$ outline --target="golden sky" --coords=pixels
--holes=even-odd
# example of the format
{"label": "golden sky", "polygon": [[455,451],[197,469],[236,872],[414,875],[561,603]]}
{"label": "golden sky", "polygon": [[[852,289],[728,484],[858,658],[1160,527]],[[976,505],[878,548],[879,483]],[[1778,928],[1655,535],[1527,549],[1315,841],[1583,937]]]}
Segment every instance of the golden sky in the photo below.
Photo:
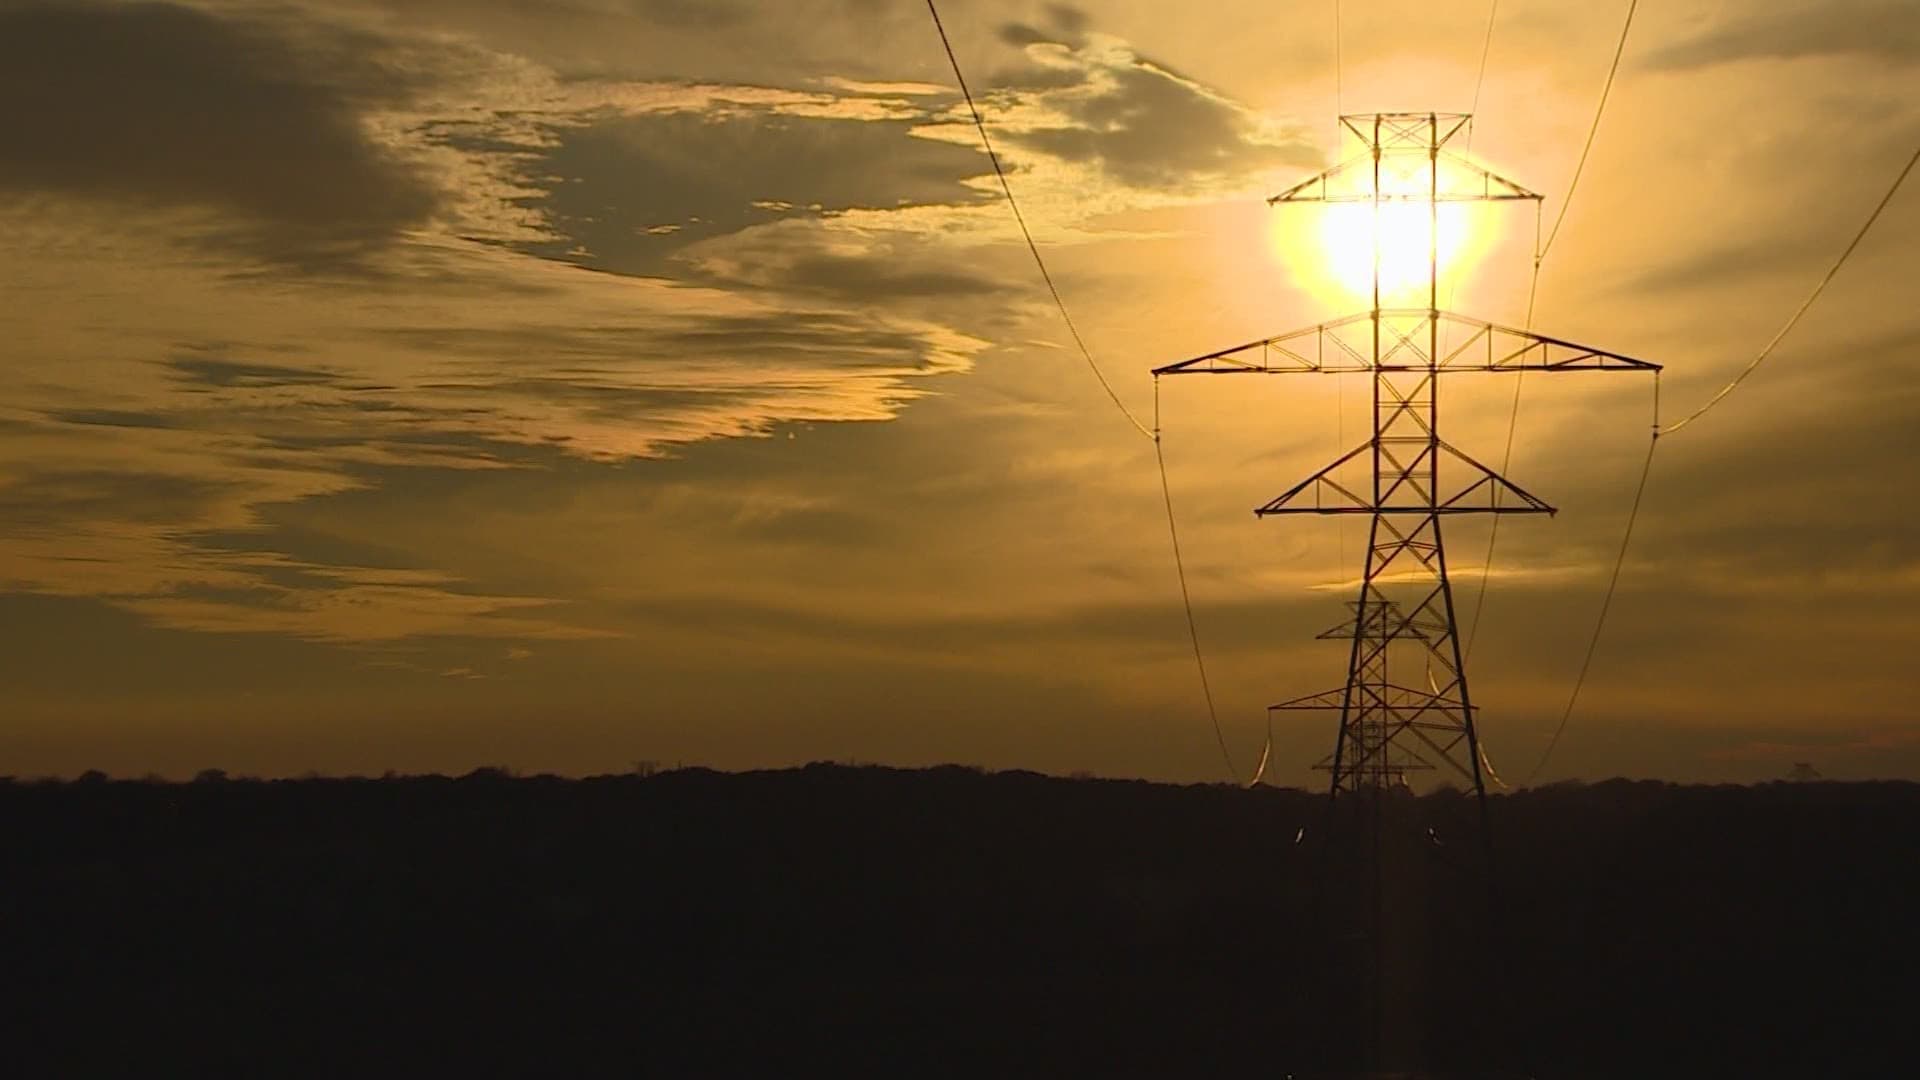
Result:
{"label": "golden sky", "polygon": [[[1223,777],[1186,642],[1150,445],[1117,414],[1074,351],[1020,243],[920,0],[303,0],[118,4],[0,0],[0,667],[8,702],[0,772],[355,772],[507,766],[582,774],[652,760],[741,768],[828,759],[983,765],[1191,780]],[[1920,399],[1920,192],[1906,190],[1769,366],[1711,416],[1665,443],[1592,682],[1548,776],[1763,779],[1809,760],[1830,776],[1919,776],[1920,515],[1912,498]],[[1282,221],[1261,200],[1333,161],[1337,111],[1470,109],[1488,4],[1345,2],[1337,84],[1332,4],[1091,2],[1079,5],[952,0],[944,16],[1065,299],[1124,402],[1151,413],[1149,367],[1362,310],[1305,219]],[[1920,14],[1909,0],[1681,0],[1640,10],[1586,172],[1541,277],[1536,329],[1663,363],[1669,417],[1695,407],[1748,361],[1823,273],[1920,139]],[[1362,381],[1172,379],[1161,397],[1171,481],[1226,735],[1244,763],[1259,753],[1267,703],[1339,683],[1345,647],[1312,636],[1335,621],[1359,559],[1359,525],[1248,513],[1352,445],[1364,422]],[[1511,475],[1562,513],[1505,524],[1472,671],[1487,749],[1502,773],[1525,773],[1547,741],[1591,628],[1647,438],[1649,384],[1610,375],[1529,382]],[[1505,0],[1494,24],[1472,153],[1561,209],[1626,5]],[[1448,307],[1515,326],[1524,316],[1532,212],[1477,214]],[[1464,376],[1448,387],[1450,441],[1497,461],[1512,384]],[[1275,731],[1275,781],[1305,785],[1332,732],[1323,718]],[[1486,546],[1484,523],[1451,530],[1456,582],[1471,595]]]}

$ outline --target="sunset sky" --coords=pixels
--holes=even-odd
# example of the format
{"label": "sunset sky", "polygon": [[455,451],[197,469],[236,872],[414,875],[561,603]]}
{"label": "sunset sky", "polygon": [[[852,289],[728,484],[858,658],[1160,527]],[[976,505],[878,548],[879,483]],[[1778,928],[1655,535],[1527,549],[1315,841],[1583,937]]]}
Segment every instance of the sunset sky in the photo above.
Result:
{"label": "sunset sky", "polygon": [[[1151,445],[1116,411],[1071,345],[1000,194],[921,0],[307,0],[137,4],[0,1],[0,686],[0,775],[463,771],[481,765],[590,774],[649,760],[742,769],[828,759],[1224,780],[1186,638]],[[1792,337],[1722,408],[1664,442],[1590,687],[1544,780],[1615,775],[1754,781],[1806,760],[1831,777],[1920,776],[1920,519],[1913,458],[1920,445],[1920,189],[1908,186]],[[1470,110],[1489,4],[1346,0],[1337,68],[1332,3],[949,1],[942,14],[1064,299],[1123,402],[1151,416],[1151,367],[1365,309],[1308,208],[1269,209],[1264,198],[1334,162],[1338,111]],[[1681,0],[1640,6],[1586,172],[1540,279],[1536,329],[1665,364],[1663,411],[1689,412],[1747,363],[1820,278],[1920,140],[1920,12],[1910,0]],[[1243,769],[1260,753],[1267,703],[1339,684],[1347,646],[1312,637],[1337,621],[1359,562],[1362,524],[1249,513],[1354,444],[1365,423],[1363,379],[1170,379],[1159,394],[1171,483],[1222,724]],[[1526,774],[1548,741],[1592,627],[1648,438],[1650,380],[1609,374],[1528,381],[1510,476],[1562,512],[1504,523],[1471,672],[1487,751],[1502,774]],[[1504,0],[1495,21],[1471,152],[1560,211],[1619,33],[1625,3]],[[1532,210],[1478,212],[1444,289],[1454,310],[1516,326],[1524,319]],[[1497,462],[1513,384],[1504,375],[1460,376],[1447,386],[1449,441]],[[1333,721],[1314,717],[1275,729],[1273,781],[1311,785]],[[1448,527],[1457,584],[1471,598],[1486,549],[1484,521]]]}

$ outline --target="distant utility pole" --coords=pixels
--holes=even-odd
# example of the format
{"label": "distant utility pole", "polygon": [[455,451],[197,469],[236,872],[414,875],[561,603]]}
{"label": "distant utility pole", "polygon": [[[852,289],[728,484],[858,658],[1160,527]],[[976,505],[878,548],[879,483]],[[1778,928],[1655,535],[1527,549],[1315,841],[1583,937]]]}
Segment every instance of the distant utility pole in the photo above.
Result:
{"label": "distant utility pole", "polygon": [[[1254,511],[1260,517],[1292,514],[1365,515],[1371,524],[1358,593],[1346,622],[1320,636],[1352,640],[1344,686],[1274,704],[1270,709],[1337,711],[1340,724],[1333,749],[1316,767],[1330,772],[1330,793],[1405,786],[1408,771],[1445,767],[1470,782],[1485,814],[1485,781],[1443,536],[1443,519],[1458,514],[1553,514],[1555,510],[1441,437],[1440,376],[1466,372],[1658,371],[1660,366],[1604,350],[1442,311],[1438,307],[1440,208],[1445,202],[1538,201],[1540,196],[1473,164],[1447,147],[1469,124],[1465,113],[1380,113],[1341,116],[1341,127],[1362,142],[1364,151],[1268,200],[1269,204],[1368,203],[1372,210],[1372,307],[1366,312],[1157,368],[1153,375],[1369,374],[1374,419],[1368,440]],[[1383,307],[1382,259],[1391,243],[1400,251],[1423,224],[1426,235],[1424,281],[1402,282],[1402,291],[1425,294],[1425,307]],[[1340,478],[1339,469],[1362,459],[1371,465],[1371,486]],[[1410,203],[1410,218],[1395,208]]]}

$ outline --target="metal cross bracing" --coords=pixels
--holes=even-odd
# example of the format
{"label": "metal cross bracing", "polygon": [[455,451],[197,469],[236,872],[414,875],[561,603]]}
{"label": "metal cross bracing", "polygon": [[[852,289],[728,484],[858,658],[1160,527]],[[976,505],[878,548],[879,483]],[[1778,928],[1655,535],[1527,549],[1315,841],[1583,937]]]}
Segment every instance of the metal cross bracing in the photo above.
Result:
{"label": "metal cross bracing", "polygon": [[[1461,373],[1659,371],[1658,365],[1607,350],[1443,311],[1438,306],[1439,206],[1447,202],[1537,200],[1541,197],[1447,149],[1470,119],[1459,113],[1385,113],[1342,116],[1342,128],[1362,142],[1362,152],[1270,199],[1268,203],[1371,203],[1374,215],[1372,303],[1369,311],[1155,368],[1154,375],[1370,374],[1373,422],[1367,441],[1255,510],[1256,516],[1361,514],[1370,519],[1365,561],[1347,622],[1319,636],[1351,640],[1346,682],[1336,689],[1283,701],[1271,711],[1337,711],[1339,725],[1333,750],[1316,766],[1330,773],[1330,793],[1404,786],[1410,771],[1446,769],[1468,782],[1484,805],[1485,783],[1443,535],[1443,520],[1454,514],[1552,514],[1556,510],[1441,437],[1441,377]],[[1425,203],[1427,259],[1424,308],[1382,304],[1383,204]],[[1367,482],[1343,480],[1342,466],[1369,464]]]}
{"label": "metal cross bracing", "polygon": [[[1433,672],[1433,663],[1446,664],[1446,656],[1433,653],[1434,646],[1446,639],[1448,627],[1438,619],[1406,614],[1396,602],[1385,600],[1371,604],[1348,602],[1352,617],[1316,636],[1321,639],[1358,639],[1364,676],[1353,688],[1364,709],[1380,717],[1381,723],[1358,726],[1342,735],[1352,740],[1348,759],[1359,763],[1354,771],[1370,780],[1369,786],[1404,786],[1407,772],[1434,769],[1430,762],[1401,743],[1411,738],[1436,756],[1447,757],[1457,746],[1467,730],[1450,720],[1448,712],[1471,709],[1463,699],[1443,693]],[[1388,644],[1395,641],[1422,642],[1429,648],[1423,674],[1426,690],[1398,684],[1388,677]],[[1320,711],[1344,708],[1347,688],[1294,698],[1269,707],[1269,711]]]}

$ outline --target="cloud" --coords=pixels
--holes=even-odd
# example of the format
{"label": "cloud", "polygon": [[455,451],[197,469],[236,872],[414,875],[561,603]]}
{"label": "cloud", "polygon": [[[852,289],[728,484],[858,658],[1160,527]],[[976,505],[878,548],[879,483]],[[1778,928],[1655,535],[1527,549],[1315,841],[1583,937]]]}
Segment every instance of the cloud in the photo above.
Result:
{"label": "cloud", "polygon": [[430,219],[442,196],[420,171],[370,138],[360,119],[363,110],[400,101],[418,87],[414,73],[388,64],[377,40],[308,24],[301,40],[267,21],[224,17],[178,5],[61,3],[0,7],[0,190],[18,197],[50,194],[105,200],[128,208],[186,213],[209,241],[282,264],[323,265],[356,258]]}
{"label": "cloud", "polygon": [[919,62],[939,54],[924,5],[878,0],[786,0],[777,4],[739,0],[324,0],[330,6],[349,5],[374,10],[383,24],[466,36],[493,49],[512,52],[577,79],[700,78],[723,81],[797,84],[831,74],[868,83],[914,83],[930,74]]}
{"label": "cloud", "polygon": [[221,388],[242,387],[264,388],[319,385],[339,382],[338,377],[326,371],[272,364],[240,362],[205,356],[180,356],[167,361],[168,366],[190,381]]}
{"label": "cloud", "polygon": [[950,96],[954,93],[949,87],[930,83],[897,81],[893,82],[875,82],[852,79],[839,76],[823,76],[819,81],[823,85],[848,94],[899,97]]}
{"label": "cloud", "polygon": [[1319,165],[1322,154],[1303,132],[1276,128],[1252,110],[1200,82],[1139,54],[1118,38],[1084,32],[1084,18],[1068,8],[1057,12],[1053,32],[1014,22],[1003,27],[1002,40],[1022,48],[1032,67],[1007,77],[991,95],[1002,108],[1014,111],[1009,137],[1013,143],[1072,162],[1094,164],[1115,181],[1138,188],[1184,190],[1217,182],[1243,183],[1270,169]]}
{"label": "cloud", "polygon": [[[1822,133],[1789,130],[1746,140],[1721,160],[1700,168],[1721,171],[1733,182],[1752,189],[1741,197],[1700,209],[1672,227],[1674,242],[1651,252],[1613,282],[1611,286],[1645,295],[1687,290],[1748,287],[1769,277],[1789,277],[1809,288],[1845,247],[1914,149],[1909,132],[1917,116],[1888,113],[1884,125],[1847,132],[1844,138],[1828,141]],[[1853,258],[1849,274],[1891,250],[1910,210],[1903,192]],[[1820,151],[1836,172],[1811,172],[1803,167],[1812,137],[1828,143]]]}
{"label": "cloud", "polygon": [[[358,645],[447,637],[574,638],[603,634],[524,583],[482,588],[425,553],[338,550],[304,557],[283,549],[274,524],[288,507],[434,473],[547,468],[556,457],[607,462],[668,455],[690,441],[770,433],[780,423],[889,419],[923,391],[916,379],[966,369],[987,343],[908,312],[863,309],[851,294],[868,289],[923,294],[968,281],[923,270],[890,274],[850,256],[809,249],[793,282],[693,284],[588,271],[511,249],[593,242],[630,274],[660,268],[645,246],[632,255],[598,230],[626,221],[678,225],[685,244],[717,220],[737,228],[846,211],[980,202],[978,150],[914,135],[929,87],[852,82],[842,94],[752,86],[571,79],[450,36],[398,34],[380,19],[354,22],[351,9],[0,5],[0,89],[12,89],[20,135],[0,149],[5,276],[37,303],[10,307],[0,322],[30,342],[10,380],[0,444],[17,464],[0,479],[12,526],[0,540],[0,582],[16,591],[103,599],[161,626],[221,633],[245,630]],[[654,12],[687,25],[709,23],[698,6]]]}
{"label": "cloud", "polygon": [[224,632],[248,629],[324,641],[371,643],[446,636],[550,638],[605,632],[574,622],[554,599],[513,584],[483,588],[438,570],[435,554],[400,555],[377,577],[373,553],[344,549],[324,558],[280,552],[272,522],[286,505],[403,481],[410,473],[545,468],[558,456],[607,462],[668,455],[688,441],[769,433],[781,422],[888,419],[922,391],[915,380],[966,369],[985,343],[922,318],[587,271],[486,246],[418,238],[378,259],[378,278],[313,281],[274,291],[171,256],[157,239],[129,240],[79,218],[42,226],[16,217],[1,220],[16,243],[0,259],[21,294],[40,298],[0,315],[22,346],[8,388],[0,451],[12,463],[0,484],[10,526],[0,540],[0,580],[7,588],[51,595],[98,597],[166,626]]}
{"label": "cloud", "polygon": [[290,460],[238,432],[144,426],[80,435],[64,423],[49,421],[0,440],[22,463],[0,481],[0,506],[10,524],[0,543],[0,588],[46,596],[99,598],[163,627],[211,632],[266,632],[308,640],[364,644],[430,636],[561,639],[603,635],[553,616],[554,602],[540,597],[484,592],[443,571],[295,558],[274,550],[265,535],[263,514],[274,505],[352,490],[360,483],[312,452]]}
{"label": "cloud", "polygon": [[554,255],[577,247],[582,262],[627,273],[657,273],[670,256],[687,245],[787,217],[817,216],[849,210],[974,204],[990,197],[966,181],[987,171],[987,159],[975,147],[914,136],[914,121],[793,115],[774,107],[734,108],[723,111],[674,111],[608,116],[560,134],[555,145],[525,164],[527,178],[545,177],[546,196],[539,200],[557,239],[538,250]]}
{"label": "cloud", "polygon": [[796,257],[786,267],[781,282],[786,288],[878,300],[935,297],[947,298],[1011,294],[1020,288],[1007,282],[972,273],[959,266],[935,267],[902,267],[885,258],[819,253]]}
{"label": "cloud", "polygon": [[1791,742],[1774,739],[1755,740],[1708,751],[1710,759],[1741,762],[1782,763],[1832,760],[1827,755],[1850,758],[1895,752],[1910,756],[1920,749],[1920,732],[1897,728],[1861,732],[1808,730],[1783,732],[1799,739]]}
{"label": "cloud", "polygon": [[1685,70],[1749,60],[1856,57],[1908,65],[1920,62],[1920,21],[1910,0],[1828,0],[1818,5],[1778,0],[1765,0],[1713,27],[1655,50],[1642,63],[1654,69]]}
{"label": "cloud", "polygon": [[84,524],[106,522],[141,525],[152,524],[170,525],[194,522],[205,505],[216,502],[236,486],[219,478],[100,467],[71,469],[42,467],[22,470],[0,488],[0,511],[17,530],[75,528]]}

